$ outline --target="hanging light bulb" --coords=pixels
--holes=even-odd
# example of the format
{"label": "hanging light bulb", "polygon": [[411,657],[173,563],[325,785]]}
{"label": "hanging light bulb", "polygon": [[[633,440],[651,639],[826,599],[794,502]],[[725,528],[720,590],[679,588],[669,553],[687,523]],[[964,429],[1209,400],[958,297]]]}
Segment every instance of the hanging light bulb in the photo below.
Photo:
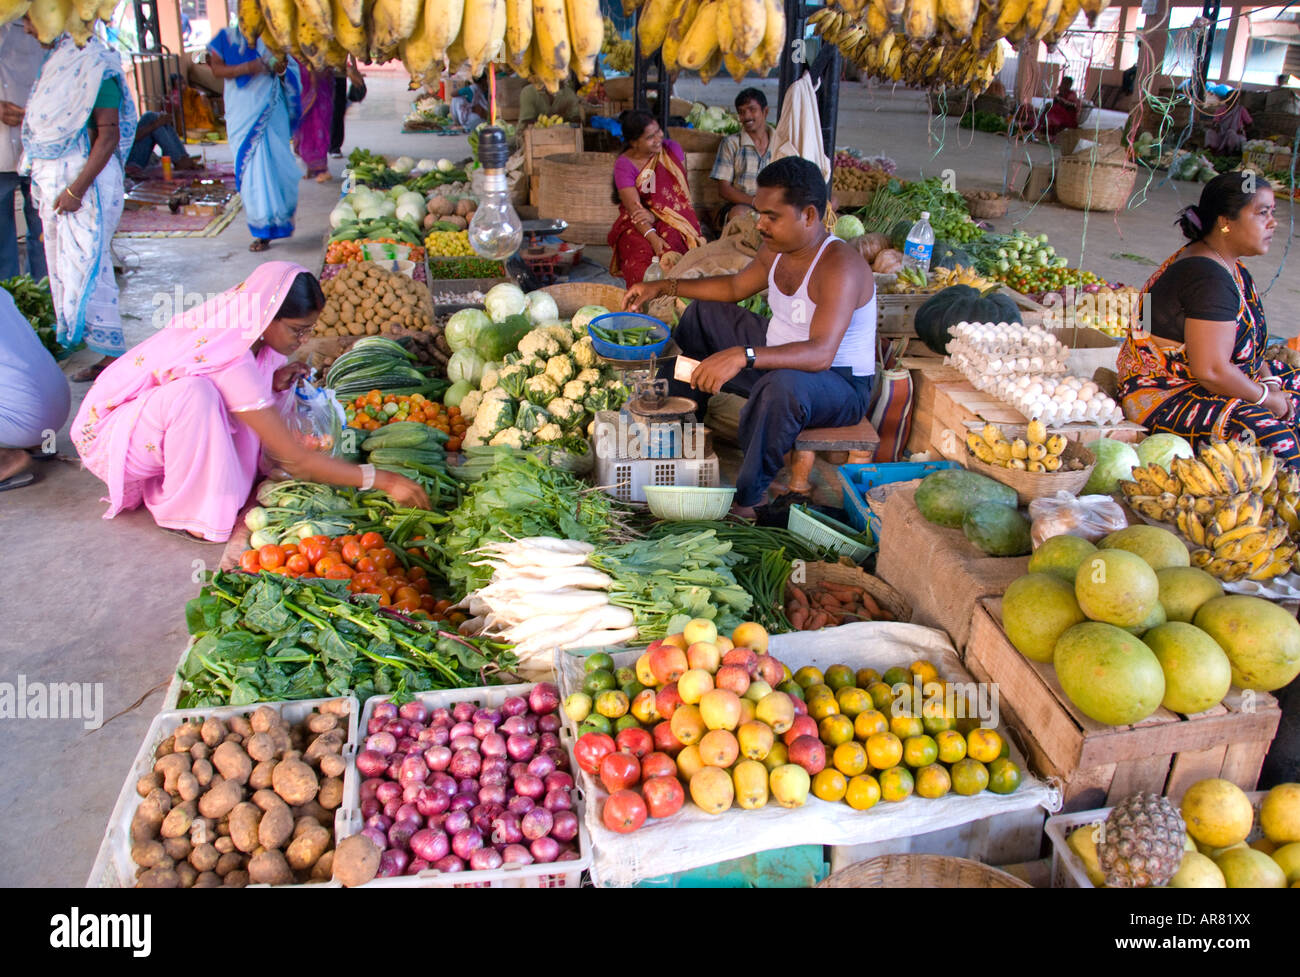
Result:
{"label": "hanging light bulb", "polygon": [[476,211],[468,229],[469,242],[473,251],[483,258],[503,260],[513,255],[522,243],[522,225],[509,199],[509,189],[505,172],[509,151],[504,131],[494,126],[479,131],[478,158],[484,170],[483,192]]}

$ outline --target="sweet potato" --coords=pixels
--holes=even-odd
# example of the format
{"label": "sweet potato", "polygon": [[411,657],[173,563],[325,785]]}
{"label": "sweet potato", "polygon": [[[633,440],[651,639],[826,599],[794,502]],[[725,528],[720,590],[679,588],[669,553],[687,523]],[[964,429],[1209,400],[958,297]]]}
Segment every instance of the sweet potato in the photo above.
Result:
{"label": "sweet potato", "polygon": [[860,597],[860,602],[867,612],[875,619],[882,617],[882,609],[872,596],[863,591]]}
{"label": "sweet potato", "polygon": [[792,627],[798,630],[805,630],[809,615],[808,609],[803,606],[799,606],[788,615],[788,619]]}
{"label": "sweet potato", "polygon": [[263,851],[253,856],[248,865],[248,874],[250,883],[255,884],[284,885],[294,882],[293,874],[284,856],[278,849]]}
{"label": "sweet potato", "polygon": [[255,850],[259,844],[259,825],[264,813],[252,802],[243,802],[231,809],[229,820],[230,836],[235,848],[239,851],[249,853]]}
{"label": "sweet potato", "polygon": [[312,867],[330,846],[331,833],[323,827],[318,826],[305,832],[293,840],[286,852],[286,858],[289,866],[296,870],[306,870]]}
{"label": "sweet potato", "polygon": [[381,853],[380,848],[366,836],[358,834],[348,837],[338,844],[335,850],[333,860],[334,878],[343,885],[349,887],[362,885],[372,880],[378,871]]}
{"label": "sweet potato", "polygon": [[212,756],[213,764],[226,780],[232,780],[242,785],[247,783],[252,771],[252,761],[242,746],[227,742],[217,747]]}
{"label": "sweet potato", "polygon": [[319,784],[315,772],[305,763],[300,760],[295,759],[282,761],[275,767],[272,777],[273,790],[287,803],[296,806],[305,804],[315,798],[319,788]]}

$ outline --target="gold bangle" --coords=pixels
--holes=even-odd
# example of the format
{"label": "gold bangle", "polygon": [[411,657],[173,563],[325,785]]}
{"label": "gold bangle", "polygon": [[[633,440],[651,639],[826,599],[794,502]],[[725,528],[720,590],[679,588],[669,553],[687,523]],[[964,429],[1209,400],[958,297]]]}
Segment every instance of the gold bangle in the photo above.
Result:
{"label": "gold bangle", "polygon": [[70,187],[65,187],[64,192],[66,193],[79,203],[82,202],[82,198],[71,191]]}

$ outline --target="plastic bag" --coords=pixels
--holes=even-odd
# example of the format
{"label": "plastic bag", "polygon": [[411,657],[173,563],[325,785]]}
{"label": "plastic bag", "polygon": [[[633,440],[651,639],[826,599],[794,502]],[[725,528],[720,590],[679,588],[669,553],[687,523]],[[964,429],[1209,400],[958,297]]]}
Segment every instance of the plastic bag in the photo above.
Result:
{"label": "plastic bag", "polygon": [[[292,388],[283,393],[280,403],[281,418],[296,441],[312,450],[340,457],[344,454],[342,431],[345,413],[331,390],[317,386],[305,377],[299,377]],[[264,448],[262,453],[263,467],[272,478],[281,479],[291,477]]]}
{"label": "plastic bag", "polygon": [[1059,491],[1055,496],[1036,499],[1030,502],[1031,536],[1034,549],[1038,548],[1045,540],[1054,536],[1066,534],[1077,536],[1093,542],[1112,532],[1125,528],[1128,524],[1123,508],[1108,495],[1090,495],[1076,497],[1065,491]]}

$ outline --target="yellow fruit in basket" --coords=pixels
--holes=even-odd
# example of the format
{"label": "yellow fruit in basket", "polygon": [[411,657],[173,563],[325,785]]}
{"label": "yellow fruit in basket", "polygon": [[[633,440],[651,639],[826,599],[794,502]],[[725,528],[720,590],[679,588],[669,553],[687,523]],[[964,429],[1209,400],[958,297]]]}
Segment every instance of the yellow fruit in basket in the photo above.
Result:
{"label": "yellow fruit in basket", "polygon": [[1105,883],[1105,873],[1101,870],[1096,841],[1099,826],[1095,824],[1086,824],[1075,828],[1067,838],[1067,845],[1082,863],[1089,881],[1096,887],[1103,887]]}
{"label": "yellow fruit in basket", "polygon": [[1240,787],[1225,779],[1211,778],[1194,783],[1183,796],[1180,807],[1188,832],[1198,843],[1215,848],[1222,848],[1244,842],[1253,825],[1254,813],[1250,801]]}
{"label": "yellow fruit in basket", "polygon": [[1015,762],[1006,757],[1000,757],[988,765],[989,777],[989,790],[998,794],[1010,794],[1015,792],[1022,782],[1023,777],[1021,769]]}
{"label": "yellow fruit in basket", "polygon": [[1212,860],[1198,852],[1186,852],[1183,857],[1180,867],[1168,883],[1168,888],[1227,888],[1223,873]]}
{"label": "yellow fruit in basket", "polygon": [[848,666],[841,664],[834,664],[827,669],[824,676],[824,683],[834,692],[842,688],[851,687],[855,679],[855,671]]}
{"label": "yellow fruit in basket", "polygon": [[881,799],[881,788],[879,783],[873,776],[862,774],[851,778],[848,783],[845,799],[849,806],[855,810],[866,810],[874,806]]}
{"label": "yellow fruit in basket", "polygon": [[870,697],[876,709],[886,713],[890,711],[893,703],[893,691],[889,685],[882,681],[873,683],[865,690]]}
{"label": "yellow fruit in basket", "polygon": [[888,732],[888,721],[885,715],[877,709],[867,709],[857,715],[854,719],[854,732],[857,739],[864,742],[870,737],[879,733]]}
{"label": "yellow fruit in basket", "polygon": [[821,671],[813,666],[803,666],[794,673],[793,680],[806,692],[811,686],[824,684],[824,677]]}
{"label": "yellow fruit in basket", "polygon": [[988,787],[989,779],[988,769],[983,763],[968,756],[968,757],[952,765],[950,772],[952,778],[954,791],[958,794],[965,796],[972,796],[981,792]]}
{"label": "yellow fruit in basket", "polygon": [[1272,788],[1262,802],[1260,813],[1260,825],[1266,838],[1278,844],[1287,844],[1300,842],[1300,783],[1285,783]]}
{"label": "yellow fruit in basket", "polygon": [[1300,841],[1277,848],[1270,856],[1282,869],[1286,876],[1288,883],[1293,885],[1300,881]]}
{"label": "yellow fruit in basket", "polygon": [[924,735],[923,723],[921,719],[905,711],[896,711],[889,721],[891,732],[901,740],[905,740],[909,738]]}
{"label": "yellow fruit in basket", "polygon": [[1287,881],[1285,872],[1272,858],[1248,847],[1229,849],[1213,860],[1222,872],[1228,888],[1287,888]]}
{"label": "yellow fruit in basket", "polygon": [[1029,447],[1023,439],[1017,438],[1011,444],[1011,457],[1019,459],[1026,459],[1029,455]]}
{"label": "yellow fruit in basket", "polygon": [[820,721],[818,727],[820,740],[828,746],[833,747],[852,741],[854,733],[853,721],[842,714],[828,715]]}
{"label": "yellow fruit in basket", "polygon": [[839,707],[832,695],[823,695],[811,699],[806,703],[809,715],[820,722],[825,717],[839,715]]}
{"label": "yellow fruit in basket", "polygon": [[858,688],[865,690],[869,688],[872,684],[880,681],[880,675],[877,670],[870,668],[864,668],[857,671],[855,679],[855,683]]}
{"label": "yellow fruit in basket", "polygon": [[936,741],[928,735],[920,735],[907,738],[904,742],[904,752],[903,757],[905,765],[915,768],[923,767],[934,763],[938,756],[938,749]]}
{"label": "yellow fruit in basket", "polygon": [[908,666],[908,670],[912,675],[920,677],[923,686],[928,683],[939,681],[940,677],[937,668],[930,662],[919,658]]}
{"label": "yellow fruit in basket", "polygon": [[863,690],[855,687],[847,687],[838,690],[835,697],[841,713],[851,719],[863,712],[873,708],[872,700]]}

